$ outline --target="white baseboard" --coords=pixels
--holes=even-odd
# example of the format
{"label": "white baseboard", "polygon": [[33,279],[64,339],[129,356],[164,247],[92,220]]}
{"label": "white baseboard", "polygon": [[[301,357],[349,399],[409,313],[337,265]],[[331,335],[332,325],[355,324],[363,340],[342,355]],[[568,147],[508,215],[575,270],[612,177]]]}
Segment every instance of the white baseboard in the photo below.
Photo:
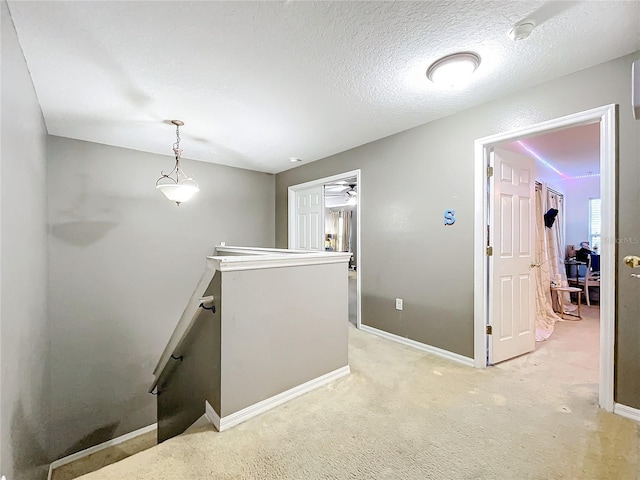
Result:
{"label": "white baseboard", "polygon": [[[212,416],[219,418],[219,428],[221,432],[293,399],[299,396],[325,385],[351,373],[348,365],[311,380],[291,389],[252,405],[230,415],[220,418],[215,413],[211,407]],[[207,410],[207,415],[209,418],[209,410]],[[213,424],[214,422],[215,418],[211,418]]]}
{"label": "white baseboard", "polygon": [[220,431],[220,425],[221,421],[219,416],[212,406],[211,406],[209,402],[205,400],[205,415],[209,421],[216,429],[216,430]]}
{"label": "white baseboard", "polygon": [[474,366],[474,360],[471,358],[422,343],[381,330],[365,325],[361,325],[360,328],[363,331],[403,344],[435,355],[444,358],[472,367]]}
{"label": "white baseboard", "polygon": [[51,480],[53,470],[67,464],[113,446],[124,443],[124,442],[150,432],[157,430],[157,423],[142,428],[107,441],[100,444],[75,453],[52,462],[49,466],[48,476],[48,480]]}
{"label": "white baseboard", "polygon": [[640,410],[638,409],[621,404],[615,403],[614,406],[614,413],[624,417],[628,418],[637,422],[640,422]]}

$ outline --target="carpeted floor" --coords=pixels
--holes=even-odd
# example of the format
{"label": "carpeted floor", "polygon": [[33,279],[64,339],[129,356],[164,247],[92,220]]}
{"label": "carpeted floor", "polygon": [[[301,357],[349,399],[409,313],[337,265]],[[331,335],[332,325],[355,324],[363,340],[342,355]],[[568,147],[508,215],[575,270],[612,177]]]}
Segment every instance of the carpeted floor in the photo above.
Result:
{"label": "carpeted floor", "polygon": [[85,480],[156,479],[266,479],[599,479],[640,480],[640,428],[635,422],[597,409],[598,321],[596,307],[585,308],[585,320],[558,322],[556,333],[535,352],[486,370],[475,370],[356,330],[350,329],[350,361],[352,374],[220,434],[209,427],[168,441],[81,478]]}
{"label": "carpeted floor", "polygon": [[154,429],[154,431],[138,436],[121,444],[102,450],[68,464],[63,465],[53,470],[51,480],[71,480],[87,473],[92,472],[107,465],[110,465],[130,456],[147,449],[154,447],[157,443],[157,433]]}

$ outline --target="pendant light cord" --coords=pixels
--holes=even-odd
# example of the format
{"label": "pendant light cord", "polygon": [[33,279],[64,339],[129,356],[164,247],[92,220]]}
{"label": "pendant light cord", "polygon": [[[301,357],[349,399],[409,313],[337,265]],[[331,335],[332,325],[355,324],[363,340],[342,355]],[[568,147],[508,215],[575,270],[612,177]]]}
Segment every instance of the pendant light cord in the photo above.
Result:
{"label": "pendant light cord", "polygon": [[173,146],[174,154],[175,154],[176,166],[176,178],[177,182],[175,183],[179,183],[180,167],[179,163],[181,158],[180,142],[180,138],[179,125],[176,125],[176,141]]}

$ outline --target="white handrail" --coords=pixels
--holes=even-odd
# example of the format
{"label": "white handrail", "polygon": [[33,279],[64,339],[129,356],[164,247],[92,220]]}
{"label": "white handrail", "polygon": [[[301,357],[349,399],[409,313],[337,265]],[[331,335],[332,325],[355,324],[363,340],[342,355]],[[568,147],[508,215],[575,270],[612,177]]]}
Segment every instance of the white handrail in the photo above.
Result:
{"label": "white handrail", "polygon": [[225,253],[239,253],[249,255],[283,254],[298,254],[319,253],[323,253],[318,251],[273,248],[255,247],[244,247],[220,245],[216,247],[216,256],[224,256]]}
{"label": "white handrail", "polygon": [[160,375],[175,352],[181,345],[192,328],[198,315],[198,310],[200,305],[204,299],[209,299],[209,297],[202,298],[211,281],[216,273],[215,264],[211,262],[207,259],[206,268],[196,287],[163,352],[154,370],[154,381],[149,390],[149,394],[156,388]]}

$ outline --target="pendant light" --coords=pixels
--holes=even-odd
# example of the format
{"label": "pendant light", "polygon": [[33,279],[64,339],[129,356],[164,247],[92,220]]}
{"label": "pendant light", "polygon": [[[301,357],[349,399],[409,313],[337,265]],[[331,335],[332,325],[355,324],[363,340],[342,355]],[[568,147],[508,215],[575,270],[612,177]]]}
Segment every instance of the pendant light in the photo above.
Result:
{"label": "pendant light", "polygon": [[180,148],[180,137],[179,128],[184,125],[184,122],[177,120],[172,120],[171,123],[176,126],[176,141],[173,145],[173,149],[175,156],[175,166],[169,174],[165,174],[161,170],[161,176],[156,183],[156,188],[162,192],[168,200],[175,202],[178,206],[183,202],[185,202],[192,198],[193,195],[199,191],[199,187],[193,178],[187,176],[180,167],[180,162],[182,151]]}

